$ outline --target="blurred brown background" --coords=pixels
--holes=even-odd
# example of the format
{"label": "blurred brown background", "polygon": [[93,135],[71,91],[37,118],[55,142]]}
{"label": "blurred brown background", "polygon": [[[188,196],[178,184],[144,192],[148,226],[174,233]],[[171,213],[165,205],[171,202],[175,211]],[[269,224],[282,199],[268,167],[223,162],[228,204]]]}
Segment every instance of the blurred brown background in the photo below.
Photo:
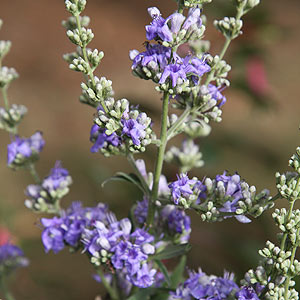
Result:
{"label": "blurred brown background", "polygon": [[[225,169],[235,173],[236,169],[243,178],[260,189],[267,187],[276,194],[274,175],[277,170],[286,171],[289,157],[300,143],[299,127],[300,117],[299,91],[300,1],[279,1],[263,0],[261,5],[248,15],[245,20],[244,35],[234,42],[226,58],[233,66],[231,77],[233,86],[225,91],[228,101],[224,108],[222,124],[213,124],[213,134],[199,142],[206,162],[205,167],[194,172],[201,178],[206,174],[213,176]],[[62,58],[63,53],[73,51],[74,47],[66,37],[61,21],[68,16],[62,0],[0,0],[0,17],[4,22],[0,35],[0,39],[11,40],[13,44],[11,52],[4,61],[4,65],[15,67],[21,77],[10,86],[9,95],[10,103],[22,103],[30,109],[20,128],[20,134],[29,137],[36,129],[43,131],[47,143],[37,167],[41,175],[45,176],[58,158],[70,172],[74,181],[70,194],[62,201],[66,207],[72,200],[80,200],[86,205],[93,205],[99,201],[107,202],[119,217],[125,217],[129,205],[140,198],[139,193],[134,187],[120,183],[109,183],[102,190],[101,182],[118,170],[129,171],[126,160],[121,157],[106,159],[99,154],[90,154],[89,132],[92,122],[93,110],[79,102],[81,74],[69,70]],[[45,254],[40,239],[39,216],[33,214],[24,207],[24,188],[33,181],[25,171],[14,172],[6,168],[6,145],[10,142],[7,133],[0,132],[1,145],[0,150],[0,225],[6,226],[19,241],[31,262],[29,267],[18,272],[12,286],[17,299],[40,300],[80,300],[91,299],[101,292],[101,286],[91,278],[93,270],[84,255],[69,254],[67,250],[57,255]],[[130,49],[142,50],[145,39],[144,27],[150,20],[145,9],[149,6],[159,6],[164,16],[171,14],[176,6],[174,1],[111,0],[113,1],[89,0],[85,13],[91,17],[91,26],[96,37],[90,46],[103,50],[106,54],[97,74],[112,79],[117,98],[127,98],[143,107],[158,122],[161,101],[151,82],[141,80],[131,75],[128,53]],[[193,221],[192,243],[194,248],[189,255],[189,265],[194,268],[200,266],[208,273],[222,274],[224,268],[236,272],[239,277],[250,267],[254,267],[258,260],[257,249],[263,247],[265,239],[275,240],[274,227],[268,214],[247,225],[239,224],[233,219],[220,224],[206,224],[199,222],[197,215],[191,214]],[[229,1],[215,0],[215,5],[207,6],[208,28],[205,38],[212,40],[212,54],[218,53],[224,39],[210,24],[214,19],[233,12]],[[170,180],[176,173],[175,166],[167,166],[165,172]],[[148,170],[153,168],[149,159],[155,150],[151,147],[145,155],[150,162]]]}

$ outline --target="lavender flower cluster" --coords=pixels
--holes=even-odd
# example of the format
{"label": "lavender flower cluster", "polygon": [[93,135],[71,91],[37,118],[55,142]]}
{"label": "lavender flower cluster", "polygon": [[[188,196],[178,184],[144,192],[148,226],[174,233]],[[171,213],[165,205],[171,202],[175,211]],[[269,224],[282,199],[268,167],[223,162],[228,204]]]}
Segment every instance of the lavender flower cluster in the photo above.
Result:
{"label": "lavender flower cluster", "polygon": [[186,174],[180,174],[177,180],[169,184],[169,187],[171,191],[171,196],[175,204],[183,206],[185,208],[192,208],[200,212],[203,220],[213,221],[226,219],[226,218],[234,216],[237,220],[243,223],[252,222],[245,214],[255,217],[259,216],[267,209],[273,206],[274,203],[269,195],[269,191],[266,189],[256,195],[256,188],[253,186],[249,186],[246,182],[242,180],[238,174],[228,175],[226,171],[221,175],[217,175],[214,180],[207,177],[202,181],[197,178],[190,179]]}
{"label": "lavender flower cluster", "polygon": [[27,166],[31,164],[39,158],[39,154],[42,150],[45,144],[44,140],[41,132],[37,132],[29,138],[22,138],[16,135],[13,139],[11,143],[7,147],[7,163],[9,167],[15,168]]}
{"label": "lavender flower cluster", "polygon": [[126,154],[130,152],[134,153],[139,152],[144,152],[146,148],[145,147],[151,143],[155,138],[155,136],[151,128],[152,124],[151,119],[144,113],[139,111],[137,108],[130,106],[129,101],[126,99],[116,101],[112,98],[103,102],[109,110],[109,113],[100,108],[98,110],[98,116],[95,120],[95,124],[91,127],[90,140],[94,143],[91,149],[91,152],[101,152],[107,156],[114,154]]}
{"label": "lavender flower cluster", "polygon": [[258,296],[255,290],[252,286],[243,286],[240,288],[234,281],[234,275],[230,273],[225,272],[223,277],[218,277],[214,275],[207,276],[201,269],[197,272],[190,272],[187,280],[176,289],[176,292],[172,293],[170,299],[181,299],[185,300],[200,299],[209,299],[218,300],[227,299],[250,300],[259,300]]}
{"label": "lavender flower cluster", "polygon": [[72,182],[72,180],[67,169],[62,168],[60,161],[57,161],[54,168],[53,168],[48,176],[39,184],[32,184],[27,187],[26,191],[26,195],[30,198],[25,201],[25,206],[36,211],[42,212],[55,213],[59,211],[60,207],[60,199],[66,195],[69,191],[69,187]]}
{"label": "lavender flower cluster", "polygon": [[116,270],[121,270],[127,281],[136,286],[144,288],[151,286],[154,282],[154,278],[156,271],[148,261],[149,255],[153,255],[156,250],[153,236],[143,229],[138,228],[133,231],[132,225],[129,219],[124,219],[117,221],[115,215],[109,211],[106,205],[100,203],[95,207],[83,208],[79,202],[74,202],[71,207],[64,212],[62,212],[60,217],[49,218],[42,218],[41,221],[44,229],[42,235],[42,239],[46,252],[52,250],[55,254],[64,249],[66,245],[76,250],[81,249],[89,256],[92,263],[96,266],[105,265],[109,265]]}
{"label": "lavender flower cluster", "polygon": [[13,271],[18,268],[22,267],[26,267],[29,263],[28,259],[25,257],[23,251],[17,246],[9,242],[3,243],[5,244],[0,245],[0,279],[1,281],[2,277],[6,276]]}
{"label": "lavender flower cluster", "polygon": [[189,55],[182,59],[176,52],[176,47],[185,42],[197,39],[201,37],[205,29],[200,16],[200,8],[191,8],[187,17],[182,14],[177,12],[164,19],[157,7],[150,7],[148,11],[152,19],[151,24],[146,26],[146,38],[150,41],[154,40],[162,44],[154,44],[148,43],[146,46],[146,51],[140,53],[136,50],[130,51],[130,57],[133,61],[132,67],[134,74],[145,79],[151,79],[155,82],[160,84],[161,89],[169,92],[173,95],[179,94],[185,91],[190,91],[192,86],[199,84],[199,78],[210,71],[210,67],[205,61],[204,57],[200,58]]}

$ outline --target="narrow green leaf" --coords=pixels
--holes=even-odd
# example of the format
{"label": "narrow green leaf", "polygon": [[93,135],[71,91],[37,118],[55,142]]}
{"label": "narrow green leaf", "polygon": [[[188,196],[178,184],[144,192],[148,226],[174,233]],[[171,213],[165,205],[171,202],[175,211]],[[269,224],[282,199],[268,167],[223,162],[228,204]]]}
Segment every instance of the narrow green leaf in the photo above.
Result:
{"label": "narrow green leaf", "polygon": [[166,282],[169,288],[171,285],[171,279],[170,279],[168,271],[166,267],[161,261],[157,260],[155,260],[155,264],[156,263],[163,274],[165,278]]}
{"label": "narrow green leaf", "polygon": [[176,267],[173,271],[171,277],[171,288],[172,288],[176,289],[179,284],[183,281],[184,276],[183,276],[186,264],[186,255],[183,255],[180,259],[180,260]]}
{"label": "narrow green leaf", "polygon": [[164,250],[153,256],[152,255],[152,259],[156,260],[160,260],[169,259],[178,256],[180,256],[186,253],[191,249],[191,245],[190,244],[172,245],[174,244],[167,246]]}
{"label": "narrow green leaf", "polygon": [[124,181],[129,182],[135,185],[144,193],[146,193],[145,192],[139,179],[136,175],[132,173],[128,174],[122,172],[115,173],[117,174],[113,176],[104,181],[101,185],[103,188],[105,184],[111,181]]}

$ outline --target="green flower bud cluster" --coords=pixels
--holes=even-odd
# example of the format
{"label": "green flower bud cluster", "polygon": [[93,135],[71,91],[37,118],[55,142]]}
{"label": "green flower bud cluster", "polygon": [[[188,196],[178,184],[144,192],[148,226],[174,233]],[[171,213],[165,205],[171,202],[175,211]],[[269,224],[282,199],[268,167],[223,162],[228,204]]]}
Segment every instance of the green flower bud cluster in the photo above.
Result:
{"label": "green flower bud cluster", "polygon": [[260,265],[255,270],[251,269],[248,271],[246,273],[243,280],[240,282],[244,285],[254,285],[258,283],[263,286],[267,286],[269,281],[268,275],[267,275],[268,273],[264,267]]}
{"label": "green flower bud cluster", "polygon": [[14,68],[9,68],[5,66],[2,66],[0,70],[0,88],[4,88],[8,86],[12,81],[18,78],[18,74]]}
{"label": "green flower bud cluster", "polygon": [[200,137],[205,137],[209,135],[211,131],[211,126],[202,120],[192,120],[185,123],[184,131],[189,137],[194,139]]}
{"label": "green flower bud cluster", "polygon": [[95,49],[92,51],[91,49],[87,49],[87,61],[82,58],[82,56],[75,52],[75,53],[66,54],[64,57],[66,61],[70,61],[70,66],[69,64],[70,69],[81,72],[87,75],[88,75],[90,71],[90,67],[92,66],[92,71],[94,71],[100,63],[103,57],[104,57],[104,54],[101,50],[99,53],[99,50]]}
{"label": "green flower bud cluster", "polygon": [[102,249],[99,251],[94,253],[94,254],[90,259],[91,263],[97,267],[103,264],[104,264],[109,261],[112,255],[112,253],[110,253],[104,249]]}
{"label": "green flower bud cluster", "polygon": [[[191,41],[190,40],[189,45],[191,49],[196,56],[201,59],[202,58],[204,54],[208,53],[210,49],[210,41],[201,39],[202,40],[197,40]],[[206,56],[204,57],[208,57],[210,56]],[[208,58],[206,61],[208,62]]]}
{"label": "green flower bud cluster", "polygon": [[16,126],[20,123],[24,116],[27,112],[27,108],[25,106],[21,105],[14,104],[7,110],[3,109],[5,108],[0,107],[0,129],[3,129],[14,134]]}
{"label": "green flower bud cluster", "polygon": [[85,47],[91,42],[94,37],[94,35],[91,29],[87,29],[83,27],[82,26],[81,30],[77,29],[73,30],[69,30],[67,31],[67,35],[71,42],[81,47]]}
{"label": "green flower bud cluster", "polygon": [[199,168],[203,166],[204,165],[204,161],[202,159],[202,154],[199,150],[199,146],[196,145],[192,139],[188,139],[182,143],[182,147],[180,148],[174,147],[176,146],[171,147],[169,151],[165,154],[165,161],[179,165],[181,173],[185,173],[189,171],[193,168]]}
{"label": "green flower bud cluster", "polygon": [[291,159],[289,161],[289,166],[290,166],[295,169],[295,171],[299,173],[300,175],[300,147],[298,147],[297,146],[296,153],[292,155]]}
{"label": "green flower bud cluster", "polygon": [[244,14],[248,13],[248,12],[260,3],[260,0],[235,0],[236,4],[238,8],[242,9],[243,13]]}
{"label": "green flower bud cluster", "polygon": [[[264,211],[273,206],[273,202],[268,190],[264,190],[257,194],[255,186],[250,186],[244,181],[240,182],[242,198],[234,204],[234,196],[227,194],[224,182],[213,179],[207,177],[203,183],[206,188],[205,191],[205,201],[199,205],[193,205],[192,208],[199,212],[203,221],[209,221],[213,222],[217,221],[221,221],[229,217],[235,217],[242,222],[250,222],[250,219],[244,216],[248,215],[256,218],[261,215]],[[237,177],[233,180],[239,180],[239,175],[232,175]],[[231,208],[230,211],[224,209],[230,205]],[[232,204],[235,207],[231,207]]]}
{"label": "green flower bud cluster", "polygon": [[114,94],[114,92],[112,86],[112,81],[105,78],[106,77],[102,77],[99,79],[98,77],[94,76],[94,83],[90,80],[89,79],[87,83],[83,83],[81,84],[82,90],[82,94],[80,97],[80,102],[85,103],[95,107],[98,107],[100,103],[104,102],[112,98]]}
{"label": "green flower bud cluster", "polygon": [[[75,17],[73,16],[71,16],[65,21],[66,20],[62,21],[63,28],[64,27],[68,30],[73,30],[77,29],[77,21]],[[81,26],[86,27],[88,26],[90,22],[90,18],[87,16],[79,16],[79,19]]]}
{"label": "green flower bud cluster", "polygon": [[297,300],[299,299],[299,295],[297,291],[293,288],[292,288],[295,284],[295,282],[291,280],[289,289],[286,293],[285,288],[286,287],[281,286],[277,286],[273,284],[270,284],[269,290],[267,294],[266,295],[266,299],[269,300]]}
{"label": "green flower bud cluster", "polygon": [[67,21],[63,21],[63,25],[67,30],[67,35],[71,42],[78,46],[76,52],[69,53],[64,55],[64,58],[69,64],[70,69],[83,73],[87,79],[87,82],[81,84],[83,92],[79,99],[83,103],[87,104],[95,108],[101,105],[106,112],[107,110],[103,101],[114,95],[113,93],[110,81],[103,77],[100,79],[93,74],[100,63],[104,56],[103,52],[96,49],[89,49],[85,47],[91,42],[94,37],[92,30],[87,27],[90,21],[89,17],[85,16],[80,16],[80,14],[84,9],[86,4],[86,0],[66,0],[65,3],[67,9],[72,15]]}
{"label": "green flower bud cluster", "polygon": [[[178,127],[174,130],[172,134],[168,135],[168,139],[170,139],[175,136],[183,132],[191,138],[194,139],[200,137],[204,137],[209,135],[211,131],[211,127],[203,120],[199,119],[198,120],[196,116],[191,115],[186,118],[184,122],[180,123]],[[168,118],[168,128],[171,128],[178,120],[178,116],[175,114],[171,114]]]}
{"label": "green flower bud cluster", "polygon": [[224,19],[220,20],[216,20],[214,21],[214,25],[226,38],[231,40],[234,39],[239,36],[242,32],[241,31],[243,24],[242,20],[238,19],[237,19],[234,17],[225,17]]}
{"label": "green flower bud cluster", "polygon": [[11,46],[11,42],[9,41],[0,41],[0,60],[2,60],[6,54],[10,51]]}
{"label": "green flower bud cluster", "polygon": [[183,2],[184,6],[188,8],[193,7],[197,7],[207,3],[211,3],[213,1],[211,0],[184,0]]}
{"label": "green flower bud cluster", "polygon": [[208,55],[207,54],[206,59],[208,63],[214,71],[214,78],[211,79],[215,81],[216,81],[217,86],[223,86],[221,85],[229,86],[230,84],[229,80],[227,79],[228,73],[231,69],[231,65],[227,64],[225,60],[220,59],[219,55],[217,55],[213,57],[210,55]]}
{"label": "green flower bud cluster", "polygon": [[300,245],[300,237],[299,233],[300,223],[300,209],[292,211],[291,212],[289,216],[285,208],[280,209],[282,210],[276,209],[272,215],[276,223],[281,231],[288,234],[288,240],[292,247],[299,247]]}
{"label": "green flower bud cluster", "polygon": [[197,24],[193,24],[186,30],[187,29],[182,29],[177,33],[173,33],[173,37],[172,42],[162,41],[162,45],[169,48],[173,48],[190,41],[194,41],[197,40],[202,39],[203,36],[206,29],[205,25],[202,24],[199,28]]}
{"label": "green flower bud cluster", "polygon": [[[19,77],[18,73],[14,68],[10,68],[2,65],[3,58],[7,55],[10,50],[11,46],[11,41],[6,41],[0,40],[0,89],[4,102],[4,108],[0,106],[0,129],[3,129],[11,133],[16,134],[17,130],[17,125],[20,123],[27,111],[26,107],[22,105],[12,104],[10,107],[8,99],[7,90],[11,82]],[[0,18],[0,22],[2,26],[2,21]]]}
{"label": "green flower bud cluster", "polygon": [[176,100],[173,104],[173,107],[179,109],[184,109],[187,107],[191,107],[195,108],[194,112],[192,116],[194,120],[202,120],[207,124],[211,121],[220,122],[222,121],[221,114],[222,116],[222,111],[218,106],[217,100],[213,98],[212,94],[208,90],[207,86],[203,85],[199,86],[192,87],[191,92],[190,92],[177,95]]}
{"label": "green flower bud cluster", "polygon": [[278,190],[282,197],[287,199],[292,202],[296,200],[300,197],[300,177],[298,173],[292,172],[286,172],[285,174],[281,174],[278,172],[275,174],[276,178],[276,186]]}
{"label": "green flower bud cluster", "polygon": [[[167,82],[156,86],[155,89],[160,92],[166,92],[170,94],[170,97],[174,97],[182,94],[183,93],[187,93],[191,92],[192,88],[190,85],[190,81],[188,79],[184,80],[183,80],[180,78],[178,78],[177,83],[175,87],[173,87],[171,82],[169,79]],[[162,75],[161,73],[158,73],[156,77],[158,77],[158,81],[159,81]]]}
{"label": "green flower bud cluster", "polygon": [[34,212],[43,213],[55,214],[59,212],[60,208],[60,201],[63,197],[69,193],[69,185],[73,184],[72,183],[72,179],[71,176],[67,176],[69,177],[66,177],[63,184],[59,187],[54,190],[47,190],[45,189],[41,186],[36,194],[38,195],[34,198],[28,199],[26,199],[24,203],[26,207],[34,211]]}
{"label": "green flower bud cluster", "polygon": [[65,3],[66,8],[72,15],[77,16],[85,9],[86,4],[86,0],[66,0]]}
{"label": "green flower bud cluster", "polygon": [[240,215],[241,214],[246,214],[250,215],[255,218],[259,217],[262,213],[268,209],[272,208],[274,206],[274,202],[269,194],[269,191],[266,189],[262,190],[260,193],[256,193],[256,187],[254,186],[249,186],[244,180],[241,184],[243,199],[238,202],[238,204],[239,208],[236,210],[236,214]]}
{"label": "green flower bud cluster", "polygon": [[[115,100],[114,98],[110,98],[104,101],[106,108],[107,106],[108,111],[107,113],[101,109],[98,110],[98,117],[95,118],[94,122],[101,128],[105,129],[105,134],[109,136],[114,133],[119,137],[122,137],[120,145],[116,146],[111,145],[107,148],[102,148],[101,151],[106,155],[125,154],[129,151],[133,153],[142,152],[146,151],[146,146],[153,142],[155,139],[155,135],[151,127],[152,120],[144,113],[133,107],[130,107],[130,103],[127,99]],[[142,127],[143,135],[139,136],[139,144],[134,143],[133,139],[128,136],[124,134],[124,130],[125,124],[127,120],[134,120]]]}

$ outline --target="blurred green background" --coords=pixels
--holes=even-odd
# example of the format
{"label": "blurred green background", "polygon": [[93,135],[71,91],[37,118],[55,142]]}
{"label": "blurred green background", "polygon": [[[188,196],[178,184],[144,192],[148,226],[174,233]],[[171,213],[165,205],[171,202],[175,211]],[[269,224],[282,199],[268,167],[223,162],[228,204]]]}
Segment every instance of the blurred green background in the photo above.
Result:
{"label": "blurred green background", "polygon": [[[282,1],[263,0],[261,5],[245,18],[244,35],[233,43],[225,59],[234,67],[230,75],[233,85],[225,93],[228,100],[224,108],[222,124],[213,124],[212,135],[199,141],[206,165],[192,173],[200,177],[207,175],[213,176],[225,169],[232,173],[238,170],[242,178],[261,189],[266,187],[276,194],[274,175],[277,170],[286,171],[289,157],[300,143],[299,126],[300,116],[299,91],[300,66],[299,62],[300,42],[300,4],[298,0]],[[15,68],[21,76],[8,91],[11,103],[22,103],[30,109],[20,128],[20,133],[27,137],[37,130],[41,130],[46,140],[46,146],[37,167],[41,176],[45,176],[57,160],[62,160],[63,164],[71,173],[74,183],[68,196],[64,198],[63,204],[66,208],[72,200],[80,200],[86,205],[93,205],[100,201],[107,202],[119,217],[125,217],[129,206],[142,196],[134,187],[121,183],[109,183],[101,189],[101,182],[118,170],[130,171],[126,161],[123,157],[105,158],[99,154],[90,153],[89,131],[92,124],[94,110],[79,103],[81,74],[69,70],[67,65],[62,59],[62,54],[73,50],[73,46],[66,37],[61,21],[68,16],[62,0],[0,0],[0,17],[4,22],[0,35],[0,39],[12,40],[13,48],[3,64]],[[17,299],[40,300],[73,300],[94,299],[95,295],[101,293],[101,286],[92,279],[93,269],[83,254],[69,254],[67,250],[57,254],[45,254],[40,239],[39,215],[35,215],[23,206],[25,186],[33,182],[31,178],[25,171],[14,172],[6,167],[6,145],[10,142],[6,132],[0,132],[0,176],[1,180],[0,197],[0,225],[8,228],[20,243],[31,262],[29,267],[18,272],[11,286]],[[134,103],[139,103],[158,124],[160,109],[160,98],[151,82],[141,80],[131,75],[128,53],[130,49],[142,50],[145,39],[144,27],[150,21],[145,8],[158,5],[164,15],[169,15],[176,7],[175,1],[125,0],[89,0],[85,13],[91,17],[91,26],[96,36],[91,46],[103,50],[106,54],[97,74],[112,79],[117,98],[127,98]],[[200,267],[208,273],[222,274],[224,268],[235,272],[239,278],[248,269],[255,266],[258,260],[257,250],[262,248],[266,239],[276,240],[276,229],[268,212],[250,224],[239,224],[234,220],[213,224],[200,223],[198,216],[192,213],[193,230],[191,240],[193,248],[188,257],[188,264],[194,268]],[[216,55],[222,46],[223,38],[211,24],[213,20],[227,14],[234,15],[229,1],[215,0],[215,5],[208,5],[205,11],[209,22],[205,38],[212,41],[211,53]],[[145,155],[148,169],[152,171],[154,148],[150,147]],[[177,171],[174,166],[166,165],[165,172],[169,179],[173,178]],[[279,200],[278,205],[286,205]]]}

